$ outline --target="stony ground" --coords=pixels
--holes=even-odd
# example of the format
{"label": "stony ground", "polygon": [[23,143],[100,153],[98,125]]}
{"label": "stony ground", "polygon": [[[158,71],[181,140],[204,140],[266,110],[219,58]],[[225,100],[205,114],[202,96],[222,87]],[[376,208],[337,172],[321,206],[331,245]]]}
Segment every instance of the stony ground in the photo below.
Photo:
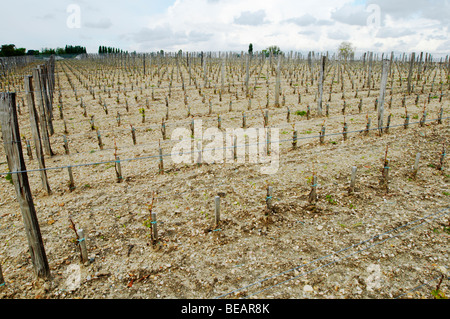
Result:
{"label": "stony ground", "polygon": [[[161,138],[160,122],[165,113],[163,96],[168,92],[158,89],[158,101],[152,101],[144,124],[138,110],[151,93],[150,89],[128,93],[130,112],[126,113],[123,102],[115,103],[116,94],[101,96],[111,107],[108,116],[80,84],[78,91],[103,134],[104,150],[99,150],[97,138],[59,67],[70,150],[70,155],[65,155],[62,141],[63,121],[55,110],[55,133],[51,138],[55,156],[46,160],[47,167],[59,167],[114,160],[114,142],[121,159],[136,159],[122,163],[123,182],[117,182],[113,163],[73,168],[76,190],[69,191],[67,169],[56,169],[47,171],[53,194],[43,192],[38,171],[28,173],[52,276],[51,281],[44,282],[34,277],[21,215],[13,187],[7,179],[0,178],[0,258],[6,284],[0,291],[1,298],[124,298],[307,298],[334,299],[435,298],[432,294],[449,265],[450,209],[450,166],[447,158],[442,171],[438,169],[442,145],[450,145],[449,119],[440,124],[430,120],[423,126],[412,124],[408,128],[394,127],[380,137],[376,131],[350,134],[345,142],[340,134],[326,136],[322,145],[317,135],[326,119],[326,133],[341,133],[343,124],[341,92],[333,93],[329,118],[313,116],[309,119],[295,113],[315,104],[313,94],[304,94],[300,105],[287,81],[282,81],[287,103],[291,108],[290,123],[286,119],[285,108],[270,107],[269,125],[280,129],[279,165],[276,175],[261,174],[262,164],[238,163],[191,165],[173,163],[169,157],[164,157],[164,174],[158,174],[158,142]],[[228,111],[229,96],[215,103],[214,113],[208,116],[208,108],[194,88],[190,94],[194,118],[202,118],[204,129],[217,125],[217,112],[223,116],[222,128],[241,126],[242,110],[248,114],[247,127],[262,127],[262,116],[256,105],[264,104],[266,91],[264,87],[256,91],[252,109],[248,112],[245,98],[233,99],[233,111]],[[355,92],[348,93],[346,119],[350,131],[365,129],[367,113],[376,124],[373,102],[378,96],[376,88],[365,101],[363,112],[359,114]],[[171,117],[167,123],[168,137],[176,127],[190,128],[181,92],[174,90],[170,103]],[[82,264],[70,220],[85,231],[90,262]],[[392,125],[403,125],[402,93],[393,92],[393,106],[386,111],[393,114]],[[449,117],[448,96],[440,103],[434,98],[427,106],[429,120],[436,119],[440,107],[444,105],[444,117]],[[149,205],[153,196],[158,219],[158,236],[156,244],[151,238]],[[387,145],[390,164],[388,190],[379,183]],[[419,121],[423,109],[414,105],[415,96],[411,95],[407,100],[411,123]],[[317,203],[310,204],[309,197],[313,172],[318,176]],[[221,196],[221,222],[214,225],[214,198]],[[20,114],[21,134],[31,139],[27,114]],[[355,192],[349,193],[349,181],[352,166],[358,166]],[[410,173],[418,151],[421,155],[419,171],[415,179]],[[301,136],[297,149],[292,149],[292,124]],[[273,186],[272,209],[266,207],[267,186]],[[447,297],[450,293],[448,279],[444,279],[439,288]],[[129,124],[137,128],[137,145],[132,144]],[[173,143],[169,141],[161,141],[164,154],[170,154]],[[37,162],[28,158],[25,151],[27,169],[37,168]],[[117,126],[116,113],[122,113],[121,126]],[[1,163],[0,172],[8,172],[7,163]],[[6,161],[2,146],[0,162]]]}

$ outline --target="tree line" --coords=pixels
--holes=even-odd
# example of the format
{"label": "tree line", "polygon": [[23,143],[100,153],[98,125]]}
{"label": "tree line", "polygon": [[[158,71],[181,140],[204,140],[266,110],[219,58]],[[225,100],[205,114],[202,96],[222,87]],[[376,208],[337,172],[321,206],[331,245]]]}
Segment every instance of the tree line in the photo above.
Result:
{"label": "tree line", "polygon": [[41,55],[39,54],[46,55],[57,54],[61,55],[64,54],[80,54],[87,53],[86,47],[81,46],[77,45],[75,46],[71,45],[67,45],[63,48],[55,48],[57,49],[49,48],[42,48],[41,51],[37,50],[26,50],[26,48],[18,48],[13,44],[2,44],[0,51],[0,57],[22,56],[29,55]]}
{"label": "tree line", "polygon": [[99,46],[98,53],[100,54],[123,53],[129,53],[126,51],[124,51],[118,48],[109,47],[105,46]]}

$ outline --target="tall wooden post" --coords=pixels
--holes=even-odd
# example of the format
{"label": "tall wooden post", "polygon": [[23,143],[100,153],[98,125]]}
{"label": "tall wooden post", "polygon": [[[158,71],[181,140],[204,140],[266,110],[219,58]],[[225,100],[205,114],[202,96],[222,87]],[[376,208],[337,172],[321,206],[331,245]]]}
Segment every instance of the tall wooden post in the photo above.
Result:
{"label": "tall wooden post", "polygon": [[0,93],[0,122],[2,130],[3,141],[9,169],[12,174],[12,178],[16,193],[20,206],[25,226],[25,229],[29,245],[29,250],[36,274],[39,278],[50,279],[50,271],[40,231],[38,220],[33,201],[22,150],[19,127],[17,119],[15,93]]}
{"label": "tall wooden post", "polygon": [[47,113],[45,109],[44,99],[42,93],[42,88],[40,78],[40,72],[38,68],[32,70],[35,92],[37,92],[36,97],[38,108],[40,114],[39,119],[41,130],[41,134],[44,147],[46,155],[53,156],[54,154],[51,148],[48,128]]}
{"label": "tall wooden post", "polygon": [[413,69],[415,60],[415,53],[413,52],[410,59],[410,64],[408,77],[408,81],[407,86],[408,94],[411,94],[412,89],[412,85],[411,85]]}
{"label": "tall wooden post", "polygon": [[320,70],[319,88],[319,94],[317,110],[319,116],[322,116],[322,110],[323,92],[323,87],[325,68],[326,60],[326,56],[323,56],[322,59]]}
{"label": "tall wooden post", "polygon": [[41,141],[39,126],[39,117],[36,110],[35,106],[33,89],[32,76],[25,76],[24,81],[24,88],[25,88],[28,107],[30,120],[30,124],[35,146],[36,155],[39,166],[42,183],[44,188],[48,194],[51,194],[51,190],[49,185],[45,168],[45,163],[43,151]]}
{"label": "tall wooden post", "polygon": [[382,72],[380,89],[380,93],[377,106],[378,110],[378,125],[380,136],[382,135],[383,121],[384,109],[386,90],[388,72],[389,72],[388,68],[389,66],[388,65],[389,61],[387,60],[383,60],[382,68]]}
{"label": "tall wooden post", "polygon": [[47,124],[50,136],[54,134],[53,121],[53,111],[52,100],[50,99],[48,79],[47,76],[48,76],[47,71],[47,66],[42,64],[39,68],[39,72],[41,85],[41,93],[43,98],[46,115]]}
{"label": "tall wooden post", "polygon": [[275,96],[275,107],[280,107],[279,99],[280,91],[280,76],[281,59],[281,55],[278,55],[278,60],[276,77]]}

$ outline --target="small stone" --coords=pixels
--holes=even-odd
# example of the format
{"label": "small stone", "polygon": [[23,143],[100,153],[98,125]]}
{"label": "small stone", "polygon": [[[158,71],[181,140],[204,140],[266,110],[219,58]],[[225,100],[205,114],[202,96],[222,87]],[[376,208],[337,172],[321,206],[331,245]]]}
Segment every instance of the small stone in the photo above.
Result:
{"label": "small stone", "polygon": [[305,285],[303,289],[304,292],[313,292],[313,287],[309,285]]}
{"label": "small stone", "polygon": [[324,226],[320,225],[317,227],[317,231],[318,229],[319,231],[323,229],[323,227]]}

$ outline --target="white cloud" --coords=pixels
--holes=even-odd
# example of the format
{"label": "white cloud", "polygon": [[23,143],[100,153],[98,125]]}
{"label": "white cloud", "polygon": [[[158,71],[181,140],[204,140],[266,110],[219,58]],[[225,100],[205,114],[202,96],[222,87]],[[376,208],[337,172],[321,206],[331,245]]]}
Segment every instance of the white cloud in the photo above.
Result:
{"label": "white cloud", "polygon": [[110,19],[108,18],[103,18],[98,21],[92,22],[87,22],[83,23],[83,26],[88,28],[101,29],[107,29],[111,27],[112,25],[112,23]]}
{"label": "white cloud", "polygon": [[[129,2],[113,0],[67,0],[55,2],[50,0],[23,0],[19,2],[5,2],[2,6],[2,12],[13,12],[0,20],[3,42],[31,49],[40,49],[44,47],[63,47],[67,44],[87,46],[89,52],[96,52],[99,45],[108,45],[131,51],[181,50],[188,51],[247,51],[249,42],[253,44],[255,52],[277,44],[283,51],[335,51],[342,40],[350,40],[361,53],[368,50],[403,51],[417,50],[444,55],[449,54],[450,48],[448,33],[450,26],[450,1],[424,0],[321,0],[309,1],[287,0],[173,0],[169,2],[154,0],[136,0]],[[69,3],[80,4],[82,28],[70,30],[66,25],[67,14],[66,8]],[[380,29],[369,28],[366,21],[371,12],[366,12],[367,4],[379,5],[381,17]],[[24,28],[22,21],[28,21],[34,28]]]}
{"label": "white cloud", "polygon": [[246,11],[242,12],[239,17],[235,18],[234,21],[235,24],[246,25],[257,26],[268,22],[266,20],[265,22],[266,14],[264,10],[259,10],[255,12]]}

